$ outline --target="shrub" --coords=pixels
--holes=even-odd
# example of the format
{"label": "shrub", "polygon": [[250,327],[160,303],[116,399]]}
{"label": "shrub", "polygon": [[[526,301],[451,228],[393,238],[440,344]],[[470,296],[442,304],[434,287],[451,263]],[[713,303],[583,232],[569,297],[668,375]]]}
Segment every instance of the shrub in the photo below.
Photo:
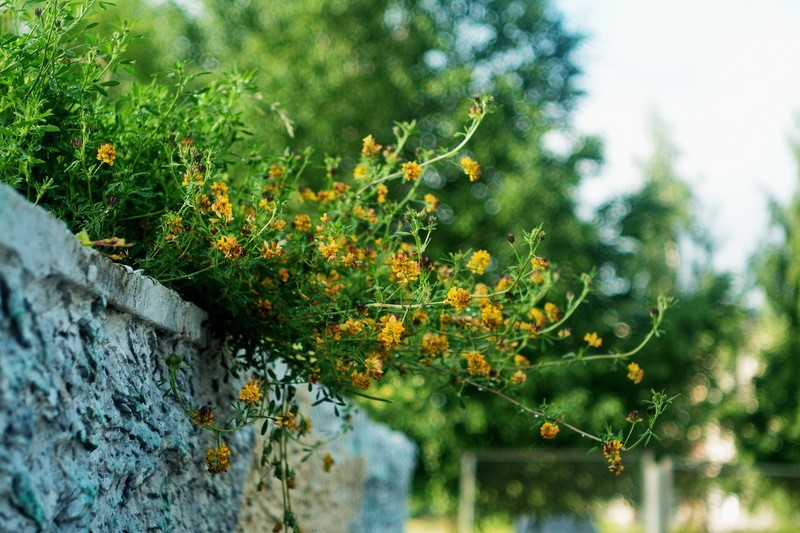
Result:
{"label": "shrub", "polygon": [[[226,342],[220,358],[227,373],[249,376],[227,422],[215,422],[214,406],[194,404],[178,386],[181,356],[169,356],[169,392],[197,426],[215,433],[216,442],[206,456],[209,472],[222,473],[228,468],[230,453],[223,434],[257,423],[270,435],[261,464],[283,482],[285,496],[295,483],[286,458],[287,440],[305,438],[309,428],[295,402],[296,387],[306,383],[319,400],[344,406],[347,395],[369,396],[370,387],[388,372],[423,373],[440,377],[457,389],[473,387],[503,399],[532,415],[541,437],[552,440],[563,427],[593,439],[617,475],[623,470],[620,453],[650,438],[656,418],[671,400],[654,391],[647,416],[629,415],[629,430],[590,435],[568,423],[568,414],[526,405],[515,397],[515,390],[544,367],[578,361],[625,360],[638,353],[657,332],[668,302],[663,298],[652,314],[652,327],[638,347],[626,353],[599,353],[603,341],[593,332],[579,332],[583,347],[560,358],[546,357],[552,346],[571,333],[566,323],[589,294],[592,275],[581,275],[575,292],[552,289],[561,281],[554,263],[536,253],[545,232],[540,227],[507,239],[516,261],[502,266],[483,249],[432,259],[425,252],[436,226],[437,198],[425,189],[424,172],[436,165],[460,166],[465,181],[481,180],[481,167],[468,150],[468,143],[491,107],[491,97],[476,98],[465,111],[466,124],[451,148],[435,151],[406,148],[415,133],[414,122],[396,124],[393,140],[365,136],[359,153],[349,160],[329,156],[319,165],[309,152],[278,151],[249,143],[239,104],[244,99],[258,100],[249,73],[228,73],[210,77],[192,74],[181,64],[149,84],[131,83],[120,91],[121,70],[132,66],[121,58],[130,29],[125,25],[111,35],[93,35],[91,13],[110,4],[95,0],[43,3],[15,0],[3,4],[3,22],[9,26],[0,46],[0,173],[2,180],[65,221],[82,241],[172,287],[210,312],[209,326]],[[297,528],[288,498],[283,522],[287,528]],[[643,372],[633,361],[625,369],[637,384]],[[273,363],[280,358],[287,368],[278,374]]]}

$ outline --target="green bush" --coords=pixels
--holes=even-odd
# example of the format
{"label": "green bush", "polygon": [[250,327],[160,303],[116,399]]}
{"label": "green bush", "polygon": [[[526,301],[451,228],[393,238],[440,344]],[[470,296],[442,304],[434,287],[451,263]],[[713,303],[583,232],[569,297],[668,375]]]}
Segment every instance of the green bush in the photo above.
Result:
{"label": "green bush", "polygon": [[[298,385],[319,383],[316,399],[344,406],[346,395],[364,396],[388,372],[424,374],[460,390],[471,387],[507,401],[530,416],[544,438],[554,438],[562,427],[590,437],[605,454],[614,473],[622,472],[620,453],[650,438],[657,417],[671,400],[654,391],[647,413],[629,415],[629,427],[593,436],[568,423],[568,415],[543,404],[535,409],[515,398],[515,390],[544,367],[597,360],[621,361],[636,355],[657,332],[668,302],[661,298],[643,342],[631,351],[601,353],[602,340],[592,331],[573,333],[584,342],[578,350],[556,358],[543,356],[571,333],[567,322],[589,293],[592,275],[578,278],[576,293],[554,287],[561,281],[557,268],[536,252],[544,233],[540,227],[507,239],[513,263],[502,266],[483,249],[434,259],[425,254],[435,228],[438,199],[424,189],[423,173],[437,164],[460,168],[465,181],[481,180],[481,167],[466,146],[491,108],[491,97],[478,98],[464,107],[465,127],[455,138],[436,143],[453,147],[429,151],[409,148],[415,123],[396,124],[392,140],[364,136],[360,152],[349,167],[333,156],[316,163],[309,152],[281,151],[251,143],[242,121],[241,100],[258,99],[249,74],[190,75],[181,63],[149,84],[133,83],[121,90],[119,70],[133,67],[121,58],[130,32],[125,24],[111,35],[94,35],[91,14],[111,4],[94,0],[37,3],[17,0],[3,3],[2,21],[7,25],[0,48],[0,173],[3,181],[65,221],[82,242],[172,287],[210,312],[209,327],[227,342],[220,359],[227,372],[250,376],[227,421],[215,422],[214,406],[196,404],[179,388],[180,355],[170,356],[169,393],[198,426],[213,432],[217,441],[207,454],[209,472],[224,473],[230,461],[223,434],[257,423],[270,435],[264,450],[264,473],[281,479],[286,497],[286,528],[297,528],[287,493],[296,483],[286,459],[288,439],[305,439],[310,431],[293,398]],[[640,382],[642,371],[635,362],[626,367],[631,381]],[[286,372],[277,376],[273,363],[278,358],[287,364]]]}

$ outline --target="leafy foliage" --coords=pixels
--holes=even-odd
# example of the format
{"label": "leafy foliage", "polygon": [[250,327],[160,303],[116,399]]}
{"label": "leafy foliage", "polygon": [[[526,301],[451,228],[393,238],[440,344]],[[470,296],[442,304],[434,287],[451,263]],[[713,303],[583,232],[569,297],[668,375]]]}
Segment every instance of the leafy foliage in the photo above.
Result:
{"label": "leafy foliage", "polygon": [[[360,5],[363,10],[343,11],[341,3],[323,4],[318,24],[334,22],[337,32],[300,29],[300,2],[242,15],[249,25],[278,21],[316,44],[304,62],[287,60],[261,71],[276,78],[268,82],[248,71],[207,77],[180,63],[146,83],[124,75],[128,28],[98,34],[90,15],[107,5],[92,0],[43,4],[45,8],[21,0],[4,4],[12,31],[3,34],[0,111],[0,178],[67,222],[80,239],[170,286],[211,313],[210,326],[228,342],[221,364],[231,373],[252,375],[227,426],[209,422],[209,409],[191,402],[177,384],[180,358],[171,358],[170,393],[198,426],[214,432],[217,441],[206,457],[211,472],[224,473],[230,453],[221,438],[224,433],[257,423],[273,432],[274,474],[290,489],[284,444],[300,415],[291,399],[298,384],[322,383],[318,400],[341,404],[344,395],[360,395],[402,375],[448,387],[444,402],[466,404],[464,428],[476,443],[528,441],[537,427],[544,438],[555,437],[559,425],[599,443],[615,473],[622,472],[620,453],[653,436],[653,422],[673,399],[652,391],[653,412],[642,425],[614,395],[591,411],[589,432],[569,421],[592,398],[571,385],[592,375],[588,363],[599,360],[619,362],[637,354],[662,325],[666,299],[641,323],[644,341],[625,350],[598,351],[603,342],[588,320],[567,326],[589,294],[592,276],[578,274],[593,265],[591,226],[575,217],[573,195],[582,162],[597,157],[597,143],[586,139],[569,155],[557,157],[542,148],[544,134],[562,121],[575,93],[570,80],[576,71],[568,57],[575,42],[540,3],[487,2],[464,12],[461,3]],[[315,161],[309,151],[264,149],[279,138],[254,120],[259,109],[271,113],[280,109],[257,91],[256,78],[269,87],[289,87],[292,75],[315,89],[320,68],[343,63],[341,84],[325,88],[340,92],[336,104],[318,107],[287,92],[287,102],[298,105],[297,135],[329,152],[340,149],[344,121],[355,131],[343,141],[361,140],[361,153]],[[365,21],[385,20],[378,52],[396,51],[384,76],[373,76],[378,57],[335,63],[336,54],[371,52],[360,40],[376,29]],[[240,27],[212,57],[260,49]],[[403,104],[408,112],[428,110],[430,118],[373,130],[366,124],[389,124]],[[443,435],[407,410],[398,422],[420,436]],[[502,104],[493,116],[490,97],[477,98],[462,106],[463,96],[477,89],[493,89]],[[530,202],[556,228],[551,239],[527,216]],[[477,20],[488,37],[485,43],[459,36],[468,20]],[[614,368],[620,380],[641,381],[638,367]],[[382,86],[396,71],[420,78]],[[542,255],[546,249],[568,258],[557,266]],[[521,399],[533,396],[558,400],[533,407]],[[212,49],[224,41],[207,37],[192,45]],[[419,33],[418,48],[402,45],[408,32]],[[270,366],[278,357],[289,365],[279,377]],[[441,241],[436,240],[439,219],[450,223]],[[489,205],[508,203],[505,221]],[[494,73],[489,67],[506,57],[509,68]],[[453,439],[467,444],[462,428],[453,425]],[[377,392],[384,395],[406,386],[395,382]],[[296,528],[287,496],[286,526]],[[274,57],[298,52],[276,46]],[[451,211],[435,194],[448,194]],[[204,16],[215,16],[215,5],[208,4]],[[426,461],[442,455],[424,449]],[[267,391],[283,400],[267,403]],[[262,38],[276,33],[252,30]],[[537,386],[527,376],[545,378]]]}

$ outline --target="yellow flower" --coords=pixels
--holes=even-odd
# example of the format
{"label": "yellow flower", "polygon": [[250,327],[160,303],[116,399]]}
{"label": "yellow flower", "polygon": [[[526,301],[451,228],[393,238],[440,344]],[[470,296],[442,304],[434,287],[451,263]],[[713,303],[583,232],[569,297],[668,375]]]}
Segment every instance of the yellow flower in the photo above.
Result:
{"label": "yellow flower", "polygon": [[602,343],[602,339],[598,337],[597,332],[585,333],[583,340],[587,342],[590,347],[596,348],[600,347]]}
{"label": "yellow flower", "polygon": [[250,406],[254,406],[262,398],[262,394],[259,383],[255,379],[250,379],[243,387],[240,391],[239,400]]}
{"label": "yellow flower", "polygon": [[481,170],[480,166],[477,162],[472,159],[468,157],[463,157],[460,161],[461,166],[471,182],[477,181],[481,176]]}
{"label": "yellow flower", "polygon": [[498,305],[489,304],[481,307],[481,315],[484,325],[491,329],[496,329],[503,324],[503,317]]}
{"label": "yellow flower", "polygon": [[432,194],[424,194],[424,201],[426,204],[426,211],[431,212],[435,211],[440,205],[440,201]]}
{"label": "yellow flower", "polygon": [[469,292],[462,288],[458,287],[451,287],[448,292],[445,302],[460,310],[464,309],[470,305],[471,299]]}
{"label": "yellow flower", "polygon": [[495,286],[494,290],[497,292],[502,292],[508,289],[513,285],[514,281],[512,277],[508,275],[504,275],[498,282]]}
{"label": "yellow flower", "polygon": [[423,336],[420,348],[423,354],[433,357],[439,355],[445,355],[449,348],[449,339],[444,335],[440,335],[432,333],[427,333]]}
{"label": "yellow flower", "polygon": [[205,404],[196,410],[194,414],[192,419],[193,423],[200,427],[211,425],[213,422],[214,416],[212,410],[211,404]]}
{"label": "yellow flower", "polygon": [[218,240],[213,243],[213,246],[223,252],[226,259],[237,259],[243,255],[245,251],[243,247],[238,242],[237,238],[223,235]]}
{"label": "yellow flower", "polygon": [[622,449],[622,443],[618,440],[606,441],[603,446],[603,454],[608,459],[609,465],[608,470],[618,475],[619,475],[623,472],[624,468],[621,463],[621,457],[620,453]]}
{"label": "yellow flower", "polygon": [[293,223],[294,228],[299,231],[303,232],[308,231],[311,227],[311,221],[307,214],[301,214],[295,216]]}
{"label": "yellow flower", "polygon": [[216,197],[211,206],[211,210],[225,222],[229,222],[233,220],[232,211],[232,206],[229,197],[224,194]]}
{"label": "yellow flower", "polygon": [[486,361],[483,355],[476,351],[462,353],[462,357],[467,358],[467,367],[468,373],[472,376],[482,376],[486,377],[490,375],[491,369],[490,365]]}
{"label": "yellow flower", "polygon": [[368,135],[368,136],[362,139],[362,154],[366,157],[370,158],[378,154],[383,146],[377,143],[372,135]]}
{"label": "yellow flower", "polygon": [[626,377],[636,384],[638,384],[643,380],[644,372],[637,363],[632,362],[627,365],[628,373]]}
{"label": "yellow flower", "polygon": [[227,471],[229,467],[229,459],[231,452],[224,442],[217,448],[209,448],[207,451],[207,465],[209,473],[218,474],[223,473]]}
{"label": "yellow flower", "polygon": [[330,262],[335,261],[339,248],[333,238],[329,238],[329,243],[320,242],[318,245],[318,249],[323,257]]}
{"label": "yellow flower", "polygon": [[105,163],[109,165],[109,166],[113,166],[115,160],[117,155],[115,148],[112,144],[107,143],[103,145],[98,149],[96,158],[100,161]]}
{"label": "yellow flower", "polygon": [[168,216],[166,223],[167,229],[167,234],[165,237],[166,240],[171,241],[175,239],[179,234],[183,233],[185,228],[182,224],[183,218],[174,214]]}
{"label": "yellow flower", "polygon": [[523,371],[519,370],[512,375],[511,380],[512,384],[517,385],[519,385],[526,382],[527,378],[527,376]]}
{"label": "yellow flower", "polygon": [[380,341],[388,348],[399,345],[402,333],[404,332],[404,327],[401,321],[399,321],[395,315],[389,315],[381,318],[381,323],[384,324],[383,329],[378,333],[377,338]]}
{"label": "yellow flower", "polygon": [[472,255],[466,266],[469,270],[479,275],[483,274],[485,270],[490,264],[491,258],[490,254],[484,250],[478,250],[472,254]]}
{"label": "yellow flower", "polygon": [[214,182],[211,186],[211,191],[215,197],[223,196],[227,195],[228,191],[228,185],[223,182]]}
{"label": "yellow flower", "polygon": [[353,387],[359,388],[363,390],[368,390],[370,387],[372,382],[367,374],[353,370],[350,376],[350,382]]}
{"label": "yellow flower", "polygon": [[418,163],[414,162],[406,162],[401,167],[405,180],[414,182],[421,176],[422,172],[422,168]]}
{"label": "yellow flower", "polygon": [[385,186],[387,185],[379,184],[376,190],[377,192],[377,200],[378,204],[385,203],[387,194],[388,194],[388,188]]}
{"label": "yellow flower", "polygon": [[382,366],[382,360],[378,354],[373,354],[366,358],[364,363],[368,377],[374,381],[377,381],[381,377],[383,373]]}
{"label": "yellow flower", "polygon": [[546,316],[542,311],[537,308],[532,308],[529,312],[529,316],[533,321],[537,329],[541,329],[546,323]]}
{"label": "yellow flower", "polygon": [[275,179],[279,178],[285,174],[285,170],[281,164],[275,163],[271,163],[268,173],[270,178]]}
{"label": "yellow flower", "polygon": [[286,412],[283,416],[279,416],[275,418],[274,422],[276,426],[285,428],[290,430],[294,427],[296,422],[294,414],[291,412]]}
{"label": "yellow flower", "polygon": [[411,259],[408,255],[403,252],[398,252],[392,256],[391,262],[391,267],[394,280],[400,285],[404,285],[418,278],[420,273],[420,267],[418,262]]}
{"label": "yellow flower", "polygon": [[259,315],[266,317],[272,315],[273,307],[272,303],[268,300],[261,299],[257,301],[257,308]]}
{"label": "yellow flower", "polygon": [[353,177],[357,180],[360,180],[367,176],[368,172],[367,173],[367,168],[362,164],[358,164],[354,169],[353,173]]}
{"label": "yellow flower", "polygon": [[514,356],[514,362],[516,366],[526,366],[530,365],[530,361],[525,357],[519,354],[518,354]]}
{"label": "yellow flower", "polygon": [[288,280],[290,276],[289,270],[285,268],[281,268],[278,273],[278,276],[280,280],[285,284]]}
{"label": "yellow flower", "polygon": [[536,271],[543,271],[549,269],[549,261],[544,257],[536,256],[531,259],[531,264],[532,268]]}
{"label": "yellow flower", "polygon": [[283,255],[283,250],[282,246],[280,242],[275,242],[269,243],[264,241],[263,245],[258,249],[264,259],[269,259]]}
{"label": "yellow flower", "polygon": [[412,315],[412,320],[414,324],[422,324],[428,321],[429,317],[427,313],[422,309],[417,309]]}
{"label": "yellow flower", "polygon": [[326,453],[324,457],[323,458],[323,468],[326,473],[330,471],[334,465],[335,464],[335,460],[333,458],[330,453]]}
{"label": "yellow flower", "polygon": [[544,304],[544,310],[548,321],[552,323],[557,322],[561,316],[561,312],[555,304],[548,302]]}
{"label": "yellow flower", "polygon": [[560,430],[560,429],[556,423],[546,422],[540,427],[540,433],[543,438],[548,439],[554,439]]}

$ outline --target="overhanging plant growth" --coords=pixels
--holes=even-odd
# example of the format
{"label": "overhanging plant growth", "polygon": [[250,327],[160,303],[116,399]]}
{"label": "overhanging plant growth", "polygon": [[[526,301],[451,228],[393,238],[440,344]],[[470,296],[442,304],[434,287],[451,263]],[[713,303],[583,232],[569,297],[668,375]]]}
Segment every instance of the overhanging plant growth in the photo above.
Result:
{"label": "overhanging plant growth", "polygon": [[[654,422],[672,400],[654,390],[646,411],[629,413],[626,426],[594,435],[570,424],[569,415],[543,404],[537,407],[517,397],[519,387],[549,366],[607,361],[618,364],[634,383],[640,383],[644,371],[632,360],[657,333],[669,301],[662,297],[653,309],[651,327],[638,346],[627,352],[603,351],[603,340],[593,331],[572,332],[568,323],[591,292],[592,274],[561,280],[555,258],[549,260],[536,252],[545,234],[541,226],[506,238],[515,260],[502,266],[484,250],[468,250],[437,258],[425,254],[436,228],[439,200],[426,185],[425,174],[433,169],[458,174],[465,183],[480,181],[483,170],[468,149],[473,135],[492,108],[491,97],[479,97],[464,105],[464,129],[452,138],[438,140],[439,149],[421,149],[413,122],[396,124],[393,139],[377,139],[365,132],[361,147],[344,147],[346,157],[315,158],[310,152],[283,151],[250,143],[242,118],[242,101],[269,112],[274,106],[261,103],[247,72],[201,77],[180,64],[148,84],[126,82],[120,71],[133,66],[122,58],[128,33],[126,25],[111,35],[94,35],[92,13],[111,4],[92,0],[37,2],[17,0],[2,4],[3,33],[0,44],[0,173],[2,180],[67,223],[79,240],[171,287],[209,312],[209,327],[225,340],[220,371],[248,378],[232,407],[201,405],[180,389],[181,355],[171,355],[165,389],[197,426],[209,431],[208,471],[219,475],[228,468],[231,453],[224,434],[255,424],[269,436],[264,449],[263,474],[281,479],[286,509],[281,526],[297,531],[290,497],[297,483],[287,457],[288,440],[306,440],[312,431],[295,401],[296,387],[317,384],[315,399],[343,406],[348,395],[372,397],[371,387],[389,372],[427,374],[458,390],[473,388],[506,400],[530,416],[532,429],[549,440],[563,428],[588,436],[607,457],[611,472],[623,472],[621,453],[653,437]],[[562,354],[558,343],[571,335],[578,336],[581,348]],[[282,360],[287,370],[276,374],[273,362]]]}

